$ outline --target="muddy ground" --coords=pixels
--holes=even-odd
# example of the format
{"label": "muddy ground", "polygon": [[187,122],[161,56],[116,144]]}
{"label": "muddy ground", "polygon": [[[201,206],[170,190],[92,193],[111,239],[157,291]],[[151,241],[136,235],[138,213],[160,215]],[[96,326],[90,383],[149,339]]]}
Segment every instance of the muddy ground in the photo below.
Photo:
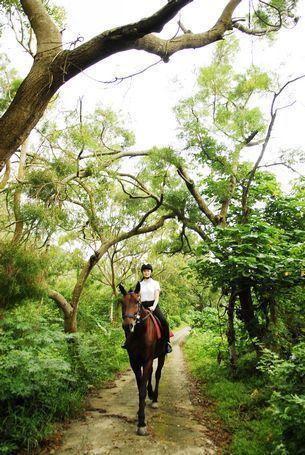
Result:
{"label": "muddy ground", "polygon": [[88,409],[82,420],[72,422],[64,434],[61,448],[47,452],[59,455],[110,454],[152,454],[156,455],[163,454],[187,455],[198,454],[215,454],[221,452],[210,438],[210,432],[203,421],[204,417],[199,407],[191,403],[190,396],[193,392],[188,381],[181,346],[188,334],[190,328],[184,328],[175,334],[173,345],[173,351],[167,358],[161,379],[158,409],[152,409],[147,398],[146,416],[149,436],[136,436],[136,415],[138,403],[138,396],[134,376],[131,370],[126,371],[108,388],[103,388],[89,399]]}

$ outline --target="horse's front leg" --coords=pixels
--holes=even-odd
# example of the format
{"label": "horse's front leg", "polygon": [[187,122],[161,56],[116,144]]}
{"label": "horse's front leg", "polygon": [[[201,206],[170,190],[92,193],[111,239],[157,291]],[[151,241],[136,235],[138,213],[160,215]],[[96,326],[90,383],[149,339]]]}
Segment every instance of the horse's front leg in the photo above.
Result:
{"label": "horse's front leg", "polygon": [[145,407],[146,403],[145,403],[147,391],[147,384],[150,374],[152,367],[153,359],[150,359],[144,364],[143,369],[139,391],[139,399],[138,422],[138,427],[137,434],[143,436],[143,435],[147,435],[147,432],[145,420]]}
{"label": "horse's front leg", "polygon": [[161,377],[161,373],[165,360],[165,355],[161,355],[163,356],[158,357],[158,365],[156,370],[155,379],[156,379],[155,384],[155,389],[153,393],[153,398],[152,407],[154,408],[158,408],[158,396],[159,382]]}
{"label": "horse's front leg", "polygon": [[140,390],[141,380],[142,375],[141,368],[140,364],[139,364],[135,361],[131,359],[130,360],[130,364],[135,375],[136,380],[137,384],[138,390]]}

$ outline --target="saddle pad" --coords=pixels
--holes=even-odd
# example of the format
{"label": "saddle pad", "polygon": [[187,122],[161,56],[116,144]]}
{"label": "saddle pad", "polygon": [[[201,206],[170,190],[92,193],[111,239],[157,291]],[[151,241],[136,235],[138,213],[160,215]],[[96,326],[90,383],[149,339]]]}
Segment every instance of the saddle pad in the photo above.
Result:
{"label": "saddle pad", "polygon": [[159,340],[161,339],[161,332],[159,320],[158,322],[157,319],[151,312],[150,316],[154,324],[156,331],[158,341]]}

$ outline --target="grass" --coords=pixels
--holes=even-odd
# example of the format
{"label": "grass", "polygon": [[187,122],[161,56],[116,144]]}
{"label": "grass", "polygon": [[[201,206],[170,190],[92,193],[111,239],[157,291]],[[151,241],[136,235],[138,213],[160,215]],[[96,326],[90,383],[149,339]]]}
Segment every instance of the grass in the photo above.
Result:
{"label": "grass", "polygon": [[220,341],[215,333],[194,331],[188,339],[184,349],[191,373],[201,385],[202,393],[214,402],[214,410],[215,418],[221,418],[223,428],[231,434],[231,443],[224,453],[235,455],[265,455],[271,453],[279,434],[279,429],[275,428],[268,413],[266,402],[268,394],[264,386],[263,380],[252,367],[252,374],[248,364],[253,365],[253,357],[248,355],[241,363],[238,373],[238,379],[232,379],[225,363],[217,364],[218,345]]}

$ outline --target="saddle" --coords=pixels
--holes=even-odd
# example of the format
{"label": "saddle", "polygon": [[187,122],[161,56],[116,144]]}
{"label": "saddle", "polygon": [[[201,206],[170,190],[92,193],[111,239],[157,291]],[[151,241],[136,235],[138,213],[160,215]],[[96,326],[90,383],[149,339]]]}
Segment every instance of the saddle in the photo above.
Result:
{"label": "saddle", "polygon": [[[154,324],[154,325],[156,332],[158,341],[159,340],[162,338],[162,326],[159,319],[154,315],[151,313],[150,312],[150,316]],[[174,335],[172,331],[170,329],[170,337],[173,337]]]}

